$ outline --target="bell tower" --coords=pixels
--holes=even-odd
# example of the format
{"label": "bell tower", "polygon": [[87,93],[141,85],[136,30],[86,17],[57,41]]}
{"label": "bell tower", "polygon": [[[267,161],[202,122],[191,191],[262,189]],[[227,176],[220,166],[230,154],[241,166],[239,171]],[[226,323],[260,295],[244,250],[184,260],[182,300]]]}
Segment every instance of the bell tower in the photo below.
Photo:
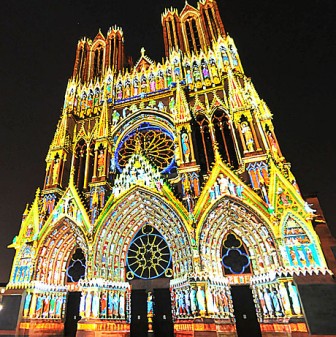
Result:
{"label": "bell tower", "polygon": [[109,29],[106,38],[100,30],[93,40],[86,38],[84,38],[78,41],[76,53],[75,62],[73,73],[73,78],[77,79],[82,82],[90,81],[94,81],[98,78],[100,78],[105,74],[108,69],[112,69],[115,71],[120,71],[125,64],[124,45],[124,41],[123,32],[121,28],[114,26]]}
{"label": "bell tower", "polygon": [[176,10],[172,8],[164,12],[161,17],[163,32],[165,51],[167,57],[172,50],[178,51],[179,50],[190,55],[193,53],[198,54],[202,50],[206,50],[211,44],[211,42],[217,40],[219,36],[225,37],[225,30],[219,14],[217,3],[211,0],[203,0],[198,3],[197,9],[187,3],[187,2],[179,15]]}

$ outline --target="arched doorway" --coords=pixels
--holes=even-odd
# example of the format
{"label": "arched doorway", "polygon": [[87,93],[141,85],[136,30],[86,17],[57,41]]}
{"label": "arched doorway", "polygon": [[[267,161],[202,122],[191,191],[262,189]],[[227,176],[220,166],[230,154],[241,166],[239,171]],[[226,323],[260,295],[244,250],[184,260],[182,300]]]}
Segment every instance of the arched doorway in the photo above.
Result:
{"label": "arched doorway", "polygon": [[[257,299],[255,286],[252,280],[258,276],[273,268],[279,261],[275,247],[276,243],[268,228],[267,224],[262,215],[257,213],[239,200],[232,198],[226,197],[219,200],[210,211],[203,224],[200,237],[200,250],[203,255],[203,260],[209,263],[202,265],[208,274],[223,278],[228,285],[227,294],[229,298],[228,310],[233,312],[235,329],[239,337],[252,336],[261,336],[260,327],[260,308]],[[218,312],[218,302],[215,302],[215,311]]]}

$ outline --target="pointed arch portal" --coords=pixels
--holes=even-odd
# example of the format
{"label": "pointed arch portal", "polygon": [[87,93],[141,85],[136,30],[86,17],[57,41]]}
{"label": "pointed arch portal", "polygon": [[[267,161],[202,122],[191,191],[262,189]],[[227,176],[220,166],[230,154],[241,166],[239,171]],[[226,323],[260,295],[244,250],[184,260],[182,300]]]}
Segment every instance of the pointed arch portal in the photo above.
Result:
{"label": "pointed arch portal", "polygon": [[36,264],[36,271],[35,280],[51,285],[64,286],[67,281],[67,271],[70,264],[72,256],[79,247],[86,255],[88,251],[86,240],[84,235],[76,223],[65,217],[64,217],[52,226],[54,227],[49,232],[45,234],[45,239],[42,241],[38,251],[38,258]]}
{"label": "pointed arch portal", "polygon": [[[279,261],[278,253],[276,248],[277,244],[267,225],[247,206],[235,199],[226,197],[221,199],[214,205],[205,219],[201,228],[200,243],[200,251],[204,257],[202,263],[209,273],[222,278],[225,265],[225,259],[229,258],[230,253],[237,254],[242,257],[246,254],[245,263],[246,267],[250,264],[250,270],[249,275],[258,275],[274,268]],[[237,242],[226,246],[226,242],[230,235],[234,236]],[[232,270],[231,274],[240,274],[238,269]],[[240,271],[246,271],[245,266]],[[226,248],[224,255],[223,254],[223,248]],[[227,264],[226,269],[231,269]],[[245,252],[240,248],[244,247]]]}
{"label": "pointed arch portal", "polygon": [[110,280],[121,281],[127,281],[127,272],[126,263],[128,250],[133,247],[135,241],[143,242],[142,239],[137,239],[136,234],[146,227],[151,228],[156,232],[155,236],[151,234],[155,240],[160,240],[161,244],[167,247],[167,253],[171,254],[167,268],[173,271],[164,271],[175,277],[183,276],[188,271],[193,270],[192,261],[191,243],[187,228],[176,210],[158,195],[143,188],[137,187],[125,196],[112,208],[97,232],[95,246],[94,273],[96,277],[103,277]]}

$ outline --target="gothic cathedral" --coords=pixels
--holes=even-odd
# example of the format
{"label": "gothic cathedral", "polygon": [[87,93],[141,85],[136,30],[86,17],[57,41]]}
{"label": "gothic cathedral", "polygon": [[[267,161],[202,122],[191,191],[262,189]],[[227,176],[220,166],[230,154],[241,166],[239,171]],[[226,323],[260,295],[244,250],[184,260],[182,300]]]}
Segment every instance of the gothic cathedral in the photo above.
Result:
{"label": "gothic cathedral", "polygon": [[18,295],[16,331],[17,336],[50,336],[179,337],[312,336],[314,331],[309,324],[309,301],[305,302],[307,288],[299,285],[313,279],[315,284],[328,283],[333,276],[319,237],[313,226],[317,211],[301,194],[298,184],[280,148],[272,121],[273,116],[267,105],[258,95],[250,78],[246,76],[234,40],[226,32],[215,0],[200,0],[196,8],[186,3],[182,11],[167,8],[161,15],[165,53],[161,63],[152,60],[142,47],[139,59],[133,63],[125,56],[123,30],[115,25],[104,35],[100,30],[94,39],[82,38],[77,45],[73,73],[68,81],[61,115],[47,155],[43,187],[37,189],[35,199],[24,211],[20,231],[9,246],[16,251],[5,295]]}

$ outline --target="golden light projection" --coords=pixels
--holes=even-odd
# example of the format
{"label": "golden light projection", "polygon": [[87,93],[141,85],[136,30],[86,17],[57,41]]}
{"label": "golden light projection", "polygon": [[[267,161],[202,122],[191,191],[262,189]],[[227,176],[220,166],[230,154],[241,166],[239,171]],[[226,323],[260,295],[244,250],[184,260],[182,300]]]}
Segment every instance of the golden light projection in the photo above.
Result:
{"label": "golden light projection", "polygon": [[[143,48],[139,59],[130,67],[124,63],[124,37],[121,28],[114,26],[105,36],[101,31],[93,40],[85,38],[78,41],[73,76],[68,80],[62,112],[47,155],[44,184],[23,214],[20,231],[9,247],[16,249],[12,270],[6,292],[20,296],[20,313],[16,331],[21,336],[52,335],[60,337],[76,330],[79,337],[92,336],[96,331],[105,336],[132,337],[154,333],[156,337],[211,336],[236,336],[242,327],[247,327],[251,335],[294,336],[298,331],[308,337],[309,332],[302,288],[305,280],[314,278],[316,284],[331,282],[331,274],[313,225],[317,210],[303,198],[291,168],[280,149],[273,125],[273,115],[254,87],[251,78],[245,74],[234,40],[225,32],[215,0],[202,0],[196,8],[186,3],[183,10],[166,9],[161,16],[166,57],[160,63],[150,59]],[[249,315],[243,312],[245,304],[250,306]]]}

